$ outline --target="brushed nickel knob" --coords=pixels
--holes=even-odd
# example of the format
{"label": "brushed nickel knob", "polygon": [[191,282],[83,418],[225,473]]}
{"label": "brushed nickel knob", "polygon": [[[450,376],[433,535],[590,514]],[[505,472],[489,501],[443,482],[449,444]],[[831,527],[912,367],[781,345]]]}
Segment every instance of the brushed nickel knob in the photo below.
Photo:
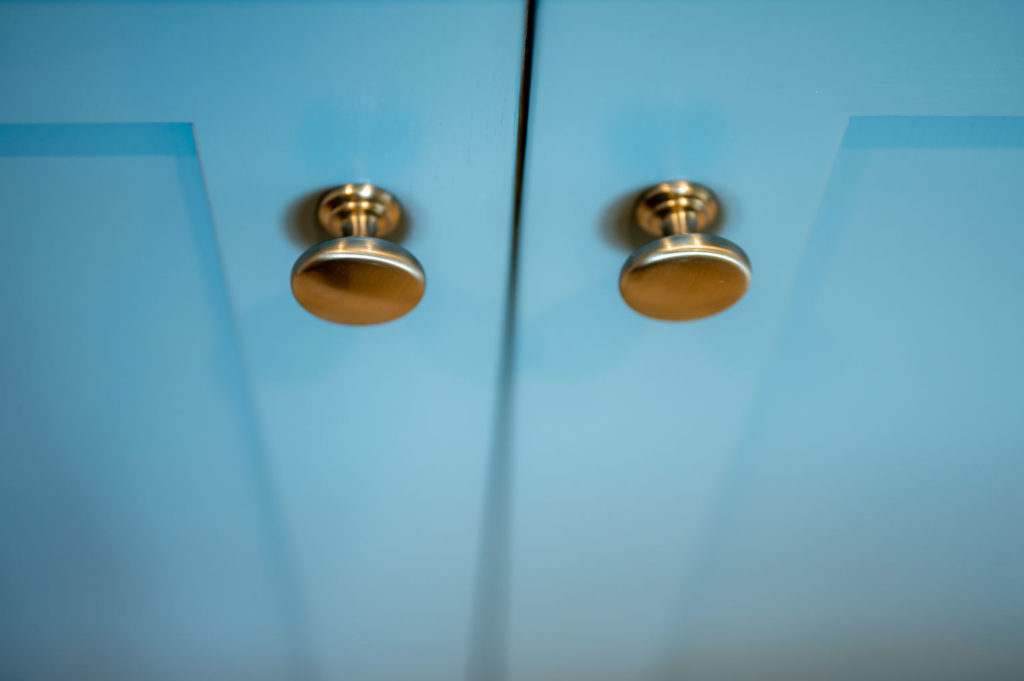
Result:
{"label": "brushed nickel knob", "polygon": [[751,275],[751,265],[744,251],[731,241],[705,232],[713,228],[720,212],[717,198],[709,188],[693,182],[673,181],[658,184],[644,191],[635,205],[634,216],[640,228],[658,238],[634,251],[626,261],[620,273],[620,292],[627,305],[641,314],[657,319],[674,321],[693,320],[716,314],[730,307],[743,297],[749,286]]}
{"label": "brushed nickel knob", "polygon": [[380,238],[394,230],[401,218],[401,207],[397,199],[385,190],[369,184],[347,184],[328,191],[318,203],[317,218],[324,230],[336,238],[318,244],[305,251],[297,260],[290,273],[293,294],[302,307],[316,316],[335,323],[353,325],[379,324],[399,318],[417,306],[425,291],[425,273],[419,261],[403,247]]}

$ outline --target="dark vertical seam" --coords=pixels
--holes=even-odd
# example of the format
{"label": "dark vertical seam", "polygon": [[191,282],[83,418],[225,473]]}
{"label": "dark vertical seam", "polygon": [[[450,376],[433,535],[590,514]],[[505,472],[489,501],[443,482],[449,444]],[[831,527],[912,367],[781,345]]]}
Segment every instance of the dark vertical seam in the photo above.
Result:
{"label": "dark vertical seam", "polygon": [[534,26],[537,0],[525,0],[523,42],[517,125],[513,201],[508,273],[491,445],[484,496],[475,594],[471,623],[467,677],[469,681],[503,681],[507,675],[509,576],[510,572],[513,453],[512,439],[514,420],[518,282],[523,192],[533,60]]}

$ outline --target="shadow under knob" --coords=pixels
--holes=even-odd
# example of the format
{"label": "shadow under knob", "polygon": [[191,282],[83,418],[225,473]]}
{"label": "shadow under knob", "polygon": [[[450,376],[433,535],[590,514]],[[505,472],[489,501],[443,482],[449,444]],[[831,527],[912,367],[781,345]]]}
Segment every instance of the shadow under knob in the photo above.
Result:
{"label": "shadow under knob", "polygon": [[424,295],[426,283],[424,270],[418,260],[403,247],[379,237],[392,231],[401,219],[400,203],[388,192],[369,184],[348,184],[329,191],[321,198],[317,212],[321,227],[337,238],[312,246],[298,258],[290,274],[293,295],[303,308],[320,318],[340,324],[357,325],[379,324],[399,318],[414,309]]}
{"label": "shadow under knob", "polygon": [[741,299],[748,289],[751,277],[751,264],[742,249],[727,239],[699,232],[712,229],[719,213],[719,203],[709,188],[692,182],[674,181],[659,184],[646,190],[635,205],[634,216],[641,229],[659,238],[639,248],[630,255],[620,273],[620,293],[627,304],[637,312],[656,319],[672,321],[694,320],[713,315],[728,308]]}

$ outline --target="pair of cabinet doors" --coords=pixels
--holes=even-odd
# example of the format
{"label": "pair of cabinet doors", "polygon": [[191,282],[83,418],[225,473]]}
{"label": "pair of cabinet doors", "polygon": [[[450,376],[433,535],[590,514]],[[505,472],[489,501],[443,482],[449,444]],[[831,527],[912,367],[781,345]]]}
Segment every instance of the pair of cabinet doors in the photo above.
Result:
{"label": "pair of cabinet doors", "polygon": [[[1024,377],[1024,229],[1024,6],[1011,2],[541,1],[537,9],[521,222],[512,229],[524,5],[495,2],[231,2],[3,3],[0,7],[0,207],[3,211],[0,366],[0,675],[8,679],[651,679],[1012,679],[1024,674],[1024,425],[1019,394]],[[310,206],[326,187],[369,180],[396,193],[411,219],[403,244],[425,264],[428,294],[412,315],[381,327],[336,327],[306,314],[289,295],[292,260],[318,238]],[[644,185],[678,177],[711,185],[726,207],[722,233],[750,253],[755,273],[748,297],[722,316],[673,325],[638,317],[617,296],[617,270],[637,240],[623,215]]]}

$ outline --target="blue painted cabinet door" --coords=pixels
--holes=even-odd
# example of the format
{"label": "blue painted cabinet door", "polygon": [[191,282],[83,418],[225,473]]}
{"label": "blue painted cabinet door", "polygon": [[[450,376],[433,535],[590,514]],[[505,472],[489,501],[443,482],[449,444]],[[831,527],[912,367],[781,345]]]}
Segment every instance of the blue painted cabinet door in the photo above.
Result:
{"label": "blue painted cabinet door", "polygon": [[[1004,679],[1024,677],[1024,495],[1024,422],[1021,418],[1024,332],[1024,198],[1024,5],[1011,2],[564,2],[548,0],[539,9],[524,194],[518,318],[509,659],[515,681],[658,679]],[[691,179],[713,187],[726,208],[721,234],[743,246],[753,262],[753,285],[745,299],[720,316],[684,325],[653,321],[634,314],[617,295],[618,270],[636,242],[620,217],[640,188],[667,179]]]}
{"label": "blue painted cabinet door", "polygon": [[[521,44],[521,2],[434,2],[3,3],[0,7],[0,200],[3,242],[0,271],[0,676],[6,679],[452,679],[464,672],[505,295]],[[378,182],[401,198],[411,219],[405,243],[427,269],[427,296],[410,316],[379,328],[344,328],[316,320],[298,307],[288,290],[291,262],[316,238],[309,203],[326,188],[349,180]]]}

